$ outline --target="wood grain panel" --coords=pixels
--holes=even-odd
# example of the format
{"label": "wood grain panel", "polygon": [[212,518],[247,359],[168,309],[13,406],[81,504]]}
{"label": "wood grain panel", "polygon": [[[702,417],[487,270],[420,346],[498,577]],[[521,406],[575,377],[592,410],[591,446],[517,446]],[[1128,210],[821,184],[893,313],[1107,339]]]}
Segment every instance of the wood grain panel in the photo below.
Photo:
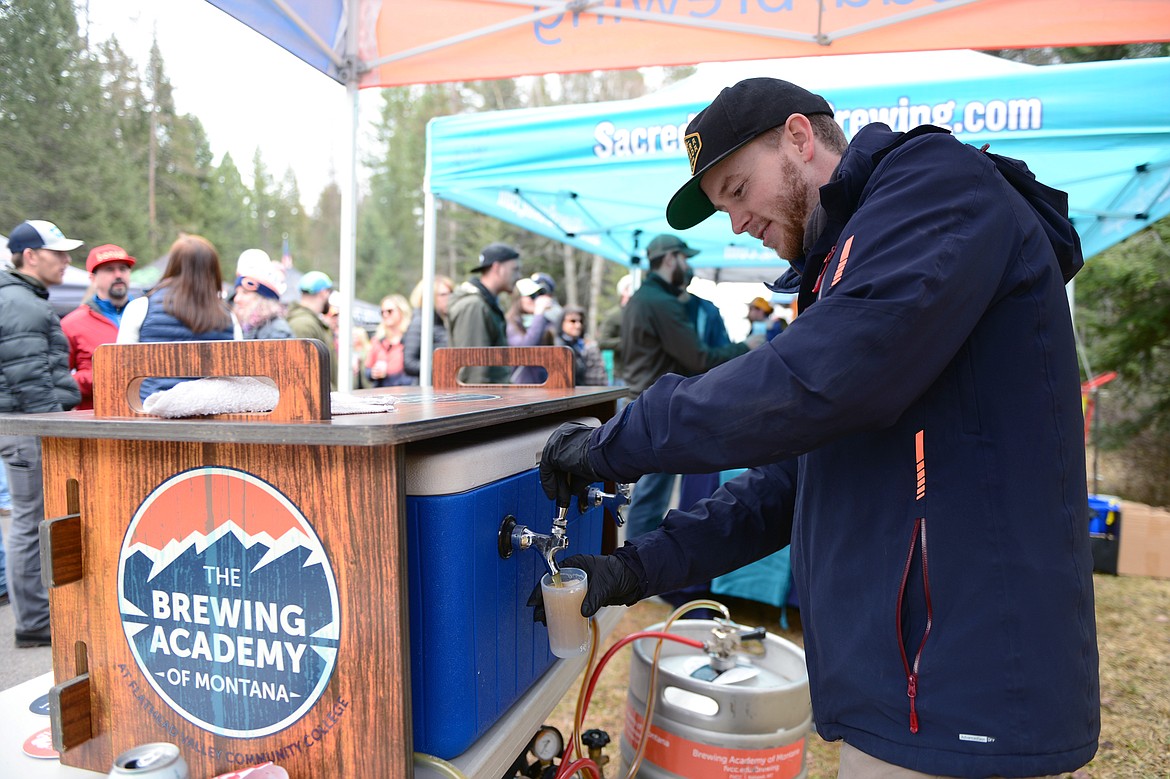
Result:
{"label": "wood grain panel", "polygon": [[330,418],[329,358],[324,344],[314,339],[282,339],[278,340],[210,341],[102,345],[95,350],[93,360],[94,417],[144,416],[138,394],[139,380],[146,377],[207,377],[248,376],[271,379],[279,390],[279,399],[273,411],[264,414],[210,415],[213,419],[262,419],[275,422],[326,420]]}
{"label": "wood grain panel", "polygon": [[514,367],[529,366],[544,366],[549,376],[543,384],[522,386],[538,386],[546,388],[570,388],[574,387],[573,356],[572,349],[566,346],[542,346],[538,347],[505,347],[443,348],[434,350],[434,361],[432,382],[435,389],[451,389],[461,387],[492,387],[513,385],[478,384],[466,383],[458,380],[459,369],[467,367],[504,366]]}
{"label": "wood grain panel", "polygon": [[[401,459],[396,447],[253,446],[213,443],[48,440],[45,448],[46,506],[50,512],[66,501],[65,491],[53,487],[75,478],[79,484],[86,574],[81,580],[51,590],[54,667],[58,681],[72,676],[79,651],[88,653],[92,699],[93,737],[65,752],[62,762],[104,772],[118,753],[143,742],[168,741],[179,744],[195,778],[213,776],[241,766],[237,756],[274,757],[293,777],[352,776],[360,763],[362,776],[394,778],[411,776],[408,613],[406,587]],[[341,619],[337,660],[327,687],[316,704],[291,726],[269,736],[245,739],[216,735],[183,718],[149,684],[132,653],[121,624],[118,560],[128,525],[144,499],[171,476],[202,465],[242,470],[271,484],[300,510],[321,540],[336,581]]]}
{"label": "wood grain panel", "polygon": [[83,576],[81,538],[81,519],[79,514],[72,514],[67,516],[44,520],[40,525],[39,532],[42,578],[47,589],[79,580]]}
{"label": "wood grain panel", "polygon": [[89,675],[83,674],[66,682],[55,685],[50,691],[49,698],[52,725],[51,730],[53,745],[58,752],[64,753],[88,741],[92,734],[92,714]]}

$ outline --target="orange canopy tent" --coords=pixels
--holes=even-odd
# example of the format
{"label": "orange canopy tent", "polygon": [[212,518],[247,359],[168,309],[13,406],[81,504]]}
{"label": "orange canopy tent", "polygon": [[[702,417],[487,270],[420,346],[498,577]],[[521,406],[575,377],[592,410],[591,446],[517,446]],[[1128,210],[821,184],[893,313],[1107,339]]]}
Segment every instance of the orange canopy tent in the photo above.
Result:
{"label": "orange canopy tent", "polygon": [[[343,187],[340,285],[342,321],[351,321],[356,233],[356,160],[359,88],[513,77],[523,75],[816,55],[967,48],[988,49],[1170,41],[1170,3],[1165,0],[207,0],[349,88],[352,107],[348,143],[348,183]],[[434,277],[434,223],[426,225],[424,241],[424,289]],[[424,297],[423,340],[429,343],[432,318],[429,297]],[[349,365],[352,345],[346,337],[340,343],[340,364]],[[348,371],[340,371],[339,388],[350,390]],[[429,356],[424,349],[422,375],[429,378]]]}
{"label": "orange canopy tent", "polygon": [[348,0],[209,0],[338,81],[366,87],[503,78],[530,74],[631,68],[640,66],[837,54],[955,49],[1019,48],[1170,40],[1170,2],[1155,0]]}

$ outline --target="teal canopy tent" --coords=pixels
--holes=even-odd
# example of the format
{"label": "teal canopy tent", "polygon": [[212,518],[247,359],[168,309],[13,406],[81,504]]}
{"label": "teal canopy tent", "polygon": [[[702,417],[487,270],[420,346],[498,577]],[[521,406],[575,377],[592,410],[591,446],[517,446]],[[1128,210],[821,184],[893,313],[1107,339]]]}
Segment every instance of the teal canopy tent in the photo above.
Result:
{"label": "teal canopy tent", "polygon": [[[722,88],[746,76],[767,75],[786,78],[821,93],[831,102],[848,137],[869,122],[882,121],[901,131],[926,122],[947,127],[965,142],[1024,160],[1042,181],[1069,193],[1071,213],[1089,257],[1170,213],[1170,58],[1037,67],[1022,65],[971,52],[921,52],[718,64],[648,97],[635,100],[439,117],[428,128],[428,187],[431,194],[623,264],[634,264],[654,234],[671,231],[664,218],[665,203],[690,174],[681,144],[687,122]],[[720,280],[772,281],[785,265],[748,235],[733,235],[726,217],[718,215],[681,235],[703,252],[694,259],[697,274]]]}

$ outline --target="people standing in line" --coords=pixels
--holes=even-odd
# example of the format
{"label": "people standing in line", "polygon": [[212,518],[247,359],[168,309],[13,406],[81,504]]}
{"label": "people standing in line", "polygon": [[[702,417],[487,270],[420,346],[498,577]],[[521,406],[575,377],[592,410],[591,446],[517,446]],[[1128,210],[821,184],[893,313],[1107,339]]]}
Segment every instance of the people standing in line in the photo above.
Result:
{"label": "people standing in line", "polygon": [[[421,314],[423,307],[424,282],[420,280],[410,295],[409,301],[417,315],[412,317],[403,339],[404,349],[404,372],[412,378],[413,385],[420,383],[423,320]],[[456,285],[448,276],[435,275],[433,285],[433,310],[432,349],[443,348],[449,346],[449,341],[446,324],[450,300]]]}
{"label": "people standing in line", "polygon": [[774,316],[774,307],[768,300],[762,297],[756,297],[749,303],[747,317],[750,324],[750,333],[755,334],[763,334],[769,342],[787,327],[787,322],[783,319]]}
{"label": "people standing in line", "polygon": [[[13,269],[0,271],[0,388],[0,413],[30,414],[71,410],[81,401],[81,393],[69,369],[69,344],[49,300],[48,287],[61,284],[71,253],[83,243],[66,237],[54,223],[29,219],[12,230],[7,241]],[[14,610],[16,648],[52,645],[48,595],[41,578],[40,549],[40,527],[44,517],[43,473],[40,438],[32,436],[0,435],[0,457],[4,461],[12,503],[11,523],[7,539],[6,564],[7,591]]]}
{"label": "people standing in line", "polygon": [[582,306],[564,306],[560,332],[558,336],[557,344],[569,346],[574,351],[574,385],[603,386],[608,384],[609,379],[600,350],[596,342],[586,337],[585,310]]}
{"label": "people standing in line", "polygon": [[[693,377],[750,350],[748,343],[731,343],[715,348],[708,347],[700,338],[681,299],[688,268],[687,259],[699,253],[675,235],[663,234],[654,238],[646,248],[650,271],[624,308],[621,329],[625,380],[636,398],[660,377],[669,374]],[[661,522],[670,504],[677,473],[647,473],[637,482],[627,516],[626,537],[633,538],[656,528]]]}
{"label": "people standing in line", "polygon": [[[218,253],[209,240],[197,235],[183,235],[170,246],[166,268],[159,282],[145,295],[130,302],[124,310],[116,340],[118,344],[188,341],[242,340],[241,326],[222,295],[223,282]],[[186,379],[149,377],[141,381],[140,398],[144,401],[153,393],[170,389]]]}
{"label": "people standing in line", "polygon": [[330,277],[323,272],[313,270],[302,275],[299,283],[300,299],[290,304],[286,316],[290,328],[296,337],[317,339],[325,345],[329,353],[329,373],[332,390],[337,390],[337,372],[338,364],[337,349],[334,332],[324,317],[328,309],[330,296],[334,286]]}
{"label": "people standing in line", "polygon": [[268,254],[260,249],[246,249],[238,258],[233,292],[231,300],[232,309],[240,323],[244,339],[286,339],[295,337],[284,315],[284,306],[280,301],[286,289],[284,266],[271,260]]}
{"label": "people standing in line", "polygon": [[1067,216],[1067,196],[1038,182],[1024,164],[963,143],[938,126],[895,132],[879,121],[865,125],[848,144],[826,100],[786,81],[756,77],[727,88],[690,122],[684,139],[693,175],[666,207],[669,224],[684,230],[722,210],[736,233],[748,233],[792,263],[775,288],[799,291],[799,315],[780,338],[697,378],[663,377],[602,428],[564,425],[549,438],[542,457],[542,483],[551,495],[605,479],[624,483],[646,472],[750,467],[692,510],[671,513],[660,530],[635,539],[608,556],[568,557],[561,564],[586,569],[590,584],[582,614],[725,573],[791,544],[792,569],[801,610],[814,721],[823,739],[840,742],[840,777],[1057,776],[1076,771],[1095,755],[1100,733],[1100,700],[1079,368],[1066,285],[1083,265],[1079,239]]}
{"label": "people standing in line", "polygon": [[[552,277],[545,273],[539,273],[517,280],[514,290],[513,301],[506,314],[508,345],[515,347],[549,346],[557,344],[562,310],[555,297],[556,284]],[[511,379],[512,384],[541,384],[547,380],[547,370],[538,366],[520,366],[514,370]]]}
{"label": "people standing in line", "polygon": [[623,359],[621,345],[621,325],[622,313],[630,297],[633,293],[633,278],[630,274],[626,274],[616,283],[616,289],[620,302],[606,313],[599,328],[598,344],[603,353],[609,351],[612,356],[613,373],[611,383],[618,386],[624,385],[623,368]]}
{"label": "people standing in line", "polygon": [[401,294],[391,294],[381,300],[381,321],[372,340],[365,364],[367,373],[374,387],[403,386],[413,384],[411,377],[404,371],[405,349],[403,338],[412,318],[412,311],[409,303]]}
{"label": "people standing in line", "polygon": [[[471,270],[472,276],[455,290],[451,298],[448,312],[451,347],[508,347],[505,315],[499,304],[498,296],[514,287],[520,272],[520,255],[513,247],[502,243],[492,243],[485,247],[479,257],[477,266]],[[512,370],[506,366],[475,366],[461,370],[461,380],[466,383],[479,384],[507,384]]]}
{"label": "people standing in line", "polygon": [[131,269],[137,261],[122,248],[111,243],[93,248],[85,261],[91,284],[90,292],[77,308],[62,319],[61,325],[69,343],[69,364],[82,396],[77,410],[93,409],[92,356],[97,346],[115,342],[124,310],[130,299],[130,281]]}

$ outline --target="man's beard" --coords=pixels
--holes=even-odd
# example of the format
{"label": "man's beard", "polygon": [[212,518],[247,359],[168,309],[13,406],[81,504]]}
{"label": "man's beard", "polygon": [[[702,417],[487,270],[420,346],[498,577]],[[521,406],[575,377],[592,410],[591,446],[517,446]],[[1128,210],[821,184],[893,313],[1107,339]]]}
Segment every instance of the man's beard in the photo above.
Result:
{"label": "man's beard", "polygon": [[671,285],[677,288],[683,288],[686,279],[685,272],[681,266],[677,265],[673,269],[670,281]]}
{"label": "man's beard", "polygon": [[125,303],[128,297],[129,289],[128,284],[117,282],[112,284],[107,294],[107,299],[112,303],[119,306]]}
{"label": "man's beard", "polygon": [[794,259],[802,256],[805,230],[808,217],[815,203],[813,199],[815,195],[802,175],[797,165],[785,155],[782,159],[781,175],[783,180],[779,195],[772,204],[772,220],[779,226],[782,237],[781,243],[775,247],[777,255],[783,259]]}

